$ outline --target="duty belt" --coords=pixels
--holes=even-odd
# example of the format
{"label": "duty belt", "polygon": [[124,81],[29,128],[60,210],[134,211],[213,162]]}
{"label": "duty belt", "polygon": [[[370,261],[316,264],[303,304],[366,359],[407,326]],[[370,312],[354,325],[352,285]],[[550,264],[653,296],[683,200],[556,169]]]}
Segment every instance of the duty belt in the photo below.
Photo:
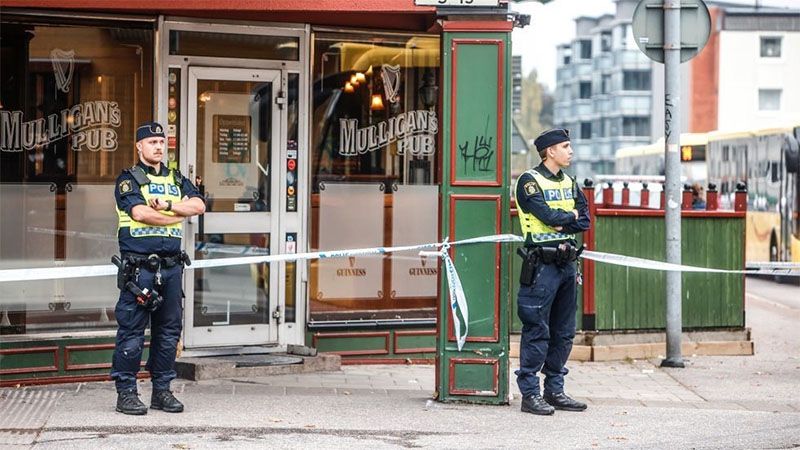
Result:
{"label": "duty belt", "polygon": [[584,247],[577,249],[573,245],[566,243],[562,243],[555,247],[534,246],[528,250],[533,254],[535,259],[545,264],[553,264],[562,265],[577,260],[584,248]]}
{"label": "duty belt", "polygon": [[175,255],[164,257],[155,254],[147,255],[127,252],[122,254],[122,259],[128,261],[135,266],[144,268],[154,272],[160,268],[170,268],[180,264],[191,265],[191,261],[185,251]]}

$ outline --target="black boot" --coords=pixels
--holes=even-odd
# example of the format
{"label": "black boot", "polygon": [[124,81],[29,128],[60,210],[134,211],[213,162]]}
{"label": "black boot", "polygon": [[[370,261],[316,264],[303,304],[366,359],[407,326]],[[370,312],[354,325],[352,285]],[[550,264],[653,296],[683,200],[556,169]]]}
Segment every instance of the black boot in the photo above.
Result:
{"label": "black boot", "polygon": [[533,394],[535,395],[522,397],[521,411],[538,415],[550,415],[554,414],[555,409],[544,400],[541,395],[537,394]]}
{"label": "black boot", "polygon": [[139,399],[138,394],[135,388],[125,390],[118,393],[118,397],[116,405],[116,411],[129,415],[143,415],[147,414],[147,406]]}
{"label": "black boot", "polygon": [[155,409],[162,410],[166,412],[177,413],[183,412],[184,408],[183,404],[175,398],[171,391],[167,390],[154,390],[151,397],[151,409]]}
{"label": "black boot", "polygon": [[587,405],[571,398],[562,392],[555,394],[545,393],[544,398],[545,401],[556,409],[568,411],[583,411],[587,409]]}

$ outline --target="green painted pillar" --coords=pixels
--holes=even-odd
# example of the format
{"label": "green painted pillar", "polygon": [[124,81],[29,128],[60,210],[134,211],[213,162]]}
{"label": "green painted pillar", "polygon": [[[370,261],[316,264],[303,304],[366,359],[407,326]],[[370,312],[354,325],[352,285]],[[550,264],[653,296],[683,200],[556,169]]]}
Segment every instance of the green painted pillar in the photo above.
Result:
{"label": "green painted pillar", "polygon": [[[442,156],[441,236],[449,236],[451,241],[510,232],[509,200],[510,144],[511,35],[512,21],[443,21],[442,58]],[[437,399],[441,401],[508,404],[508,362],[509,342],[508,281],[511,244],[475,244],[450,248],[450,255],[460,276],[468,304],[469,328],[465,346],[458,352],[446,278],[442,277],[438,323],[437,356]]]}

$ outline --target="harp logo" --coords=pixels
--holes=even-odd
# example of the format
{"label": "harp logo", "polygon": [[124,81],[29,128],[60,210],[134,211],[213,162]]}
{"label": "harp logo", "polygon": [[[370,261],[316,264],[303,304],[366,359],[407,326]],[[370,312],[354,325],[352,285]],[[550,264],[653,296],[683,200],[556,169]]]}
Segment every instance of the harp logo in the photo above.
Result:
{"label": "harp logo", "polygon": [[56,48],[50,52],[50,58],[55,77],[57,89],[64,93],[68,93],[69,92],[74,70],[74,58],[75,54],[74,50],[67,51]]}
{"label": "harp logo", "polygon": [[381,77],[383,82],[385,97],[391,103],[396,103],[399,101],[400,75],[400,66],[396,65],[382,64]]}

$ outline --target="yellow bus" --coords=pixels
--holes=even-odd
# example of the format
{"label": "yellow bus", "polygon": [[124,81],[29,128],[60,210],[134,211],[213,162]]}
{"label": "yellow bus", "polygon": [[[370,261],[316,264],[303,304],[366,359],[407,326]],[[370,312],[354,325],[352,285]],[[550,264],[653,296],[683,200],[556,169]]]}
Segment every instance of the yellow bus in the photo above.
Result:
{"label": "yellow bus", "polygon": [[[665,175],[664,153],[665,149],[664,137],[654,143],[646,145],[621,148],[615,153],[615,175]],[[680,138],[681,154],[681,175],[684,182],[690,183],[697,182],[704,185],[707,180],[706,161],[706,155],[708,138],[706,133],[683,133]]]}
{"label": "yellow bus", "polygon": [[800,220],[797,215],[800,210],[800,173],[800,152],[797,147],[800,136],[800,123],[789,126],[738,132],[713,132],[708,134],[707,160],[708,180],[719,187],[721,209],[732,206],[737,183],[745,181],[748,193],[748,208],[746,220],[746,261],[751,262],[773,261],[778,262],[800,262]]}

